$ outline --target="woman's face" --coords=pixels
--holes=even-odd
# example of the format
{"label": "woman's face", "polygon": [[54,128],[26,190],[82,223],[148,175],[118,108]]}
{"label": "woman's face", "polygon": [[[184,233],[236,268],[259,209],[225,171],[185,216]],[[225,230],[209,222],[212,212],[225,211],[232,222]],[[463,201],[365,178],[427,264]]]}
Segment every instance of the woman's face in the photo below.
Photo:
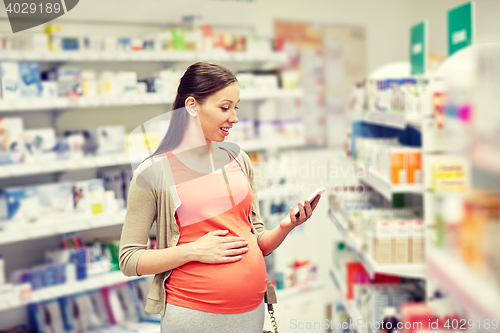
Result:
{"label": "woman's face", "polygon": [[238,83],[235,82],[224,88],[207,98],[204,104],[197,104],[198,115],[199,115],[201,126],[206,140],[218,142],[222,142],[229,133],[232,126],[238,122],[237,113],[237,105],[240,99],[240,91]]}

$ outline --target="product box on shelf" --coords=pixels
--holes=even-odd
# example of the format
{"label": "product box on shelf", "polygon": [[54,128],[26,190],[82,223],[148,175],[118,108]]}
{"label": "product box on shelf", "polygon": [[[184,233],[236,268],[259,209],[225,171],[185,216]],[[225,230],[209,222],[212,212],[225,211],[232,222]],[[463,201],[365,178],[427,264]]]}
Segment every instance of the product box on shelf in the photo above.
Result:
{"label": "product box on shelf", "polygon": [[78,68],[57,68],[58,88],[58,95],[61,97],[76,97],[80,96],[82,92],[81,79],[81,70]]}
{"label": "product box on shelf", "polygon": [[425,255],[426,257],[425,250],[425,226],[423,221],[419,219],[413,219],[409,221],[410,247],[411,248],[410,255],[410,263],[421,263],[425,262]]}
{"label": "product box on shelf", "polygon": [[99,214],[104,212],[104,200],[105,192],[104,183],[102,179],[94,179],[83,181],[73,183],[74,203],[75,213],[90,214]]}
{"label": "product box on shelf", "polygon": [[93,70],[82,70],[81,74],[82,88],[82,96],[91,97],[98,95],[100,91],[100,85],[98,84],[97,75],[95,71]]}
{"label": "product box on shelf", "polygon": [[393,242],[394,232],[393,227],[390,221],[378,220],[373,220],[374,238],[374,258],[377,263],[382,264],[387,264],[393,262]]}
{"label": "product box on shelf", "polygon": [[51,161],[56,160],[57,154],[54,149],[57,143],[55,132],[53,128],[40,128],[38,129],[24,130],[24,141],[26,149],[25,152],[26,163],[34,162],[38,162]]}
{"label": "product box on shelf", "polygon": [[20,62],[19,65],[20,87],[20,98],[39,98],[42,94],[42,86],[40,76],[40,68],[39,63],[33,62]]}
{"label": "product box on shelf", "polygon": [[393,262],[399,264],[407,264],[409,261],[409,249],[410,251],[409,236],[410,233],[409,228],[409,221],[403,220],[393,220],[391,223],[393,224],[392,227],[394,231],[393,256]]}
{"label": "product box on shelf", "polygon": [[40,216],[40,202],[38,198],[37,188],[34,186],[29,187],[22,187],[8,188],[0,191],[0,197],[4,197],[6,200],[0,200],[0,202],[4,202],[5,206],[0,211],[8,212],[4,216],[8,220],[14,222],[35,222]]}
{"label": "product box on shelf", "polygon": [[43,33],[31,33],[27,34],[15,34],[9,36],[10,42],[10,48],[13,50],[20,50],[39,51],[43,52],[48,50],[48,36]]}
{"label": "product box on shelf", "polygon": [[68,182],[58,183],[37,186],[37,192],[40,205],[40,209],[38,213],[40,214],[41,218],[54,218],[68,216],[68,214],[72,214],[74,210],[73,193],[72,184]]}
{"label": "product box on shelf", "polygon": [[19,66],[17,62],[7,61],[0,61],[0,94],[2,99],[18,99],[20,96],[20,91],[21,79],[19,73]]}
{"label": "product box on shelf", "polygon": [[122,125],[117,125],[113,126],[101,126],[94,129],[87,130],[95,140],[97,144],[97,148],[96,153],[100,155],[119,153],[124,152],[125,138],[125,127]]}
{"label": "product box on shelf", "polygon": [[130,186],[133,176],[133,171],[131,168],[127,168],[122,171],[122,175],[124,187],[124,195],[125,205],[128,198],[128,194]]}
{"label": "product box on shelf", "polygon": [[388,155],[391,164],[390,167],[390,181],[394,184],[406,184],[407,175],[406,171],[407,167],[406,158],[406,150],[404,149],[392,148],[387,151]]}
{"label": "product box on shelf", "polygon": [[23,122],[23,118],[0,118],[0,165],[5,164],[20,163],[24,161],[24,153]]}
{"label": "product box on shelf", "polygon": [[104,182],[104,187],[106,191],[111,190],[114,192],[115,198],[120,199],[124,199],[124,180],[122,174],[122,170],[116,168],[114,169],[107,169],[102,171],[100,175]]}

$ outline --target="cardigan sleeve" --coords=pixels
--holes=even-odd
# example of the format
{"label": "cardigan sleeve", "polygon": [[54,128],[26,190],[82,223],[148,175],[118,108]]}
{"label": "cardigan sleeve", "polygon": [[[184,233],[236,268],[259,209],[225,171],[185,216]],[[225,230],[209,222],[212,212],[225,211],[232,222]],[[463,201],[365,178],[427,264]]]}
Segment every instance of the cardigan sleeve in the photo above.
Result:
{"label": "cardigan sleeve", "polygon": [[147,248],[147,242],[149,238],[149,233],[153,223],[156,219],[157,214],[156,197],[155,190],[141,185],[142,181],[134,177],[131,181],[128,195],[126,216],[123,226],[120,240],[119,259],[120,270],[127,276],[137,276],[137,264],[140,256]]}

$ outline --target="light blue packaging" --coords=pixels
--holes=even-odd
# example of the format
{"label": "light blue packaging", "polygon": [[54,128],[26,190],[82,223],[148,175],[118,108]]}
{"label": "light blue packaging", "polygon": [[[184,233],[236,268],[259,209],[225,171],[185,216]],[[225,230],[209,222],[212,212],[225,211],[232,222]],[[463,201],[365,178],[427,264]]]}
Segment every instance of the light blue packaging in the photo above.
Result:
{"label": "light blue packaging", "polygon": [[7,221],[9,216],[8,211],[7,199],[5,191],[1,190],[0,191],[0,230],[2,230],[4,226],[2,223],[3,222]]}
{"label": "light blue packaging", "polygon": [[34,62],[19,62],[20,90],[20,94],[21,98],[33,98],[40,97],[43,91],[40,76],[40,68],[38,63]]}
{"label": "light blue packaging", "polygon": [[3,99],[18,99],[20,96],[20,80],[18,62],[5,61],[0,63],[0,88],[1,94],[0,94]]}
{"label": "light blue packaging", "polygon": [[36,187],[18,187],[14,188],[9,188],[2,191],[7,203],[7,219],[16,222],[33,222],[37,220],[40,213],[40,209],[37,191]]}
{"label": "light blue packaging", "polygon": [[39,199],[40,215],[45,218],[49,218],[65,216],[74,212],[72,183],[66,182],[64,183],[59,183],[43,185],[37,187],[38,197]]}

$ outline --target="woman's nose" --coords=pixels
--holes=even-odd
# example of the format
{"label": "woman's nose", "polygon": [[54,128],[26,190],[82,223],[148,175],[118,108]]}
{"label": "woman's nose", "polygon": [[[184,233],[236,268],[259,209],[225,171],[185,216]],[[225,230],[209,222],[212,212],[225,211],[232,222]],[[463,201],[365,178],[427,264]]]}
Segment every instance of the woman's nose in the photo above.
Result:
{"label": "woman's nose", "polygon": [[239,120],[237,116],[236,111],[234,111],[234,113],[230,116],[229,121],[233,123],[237,123]]}

